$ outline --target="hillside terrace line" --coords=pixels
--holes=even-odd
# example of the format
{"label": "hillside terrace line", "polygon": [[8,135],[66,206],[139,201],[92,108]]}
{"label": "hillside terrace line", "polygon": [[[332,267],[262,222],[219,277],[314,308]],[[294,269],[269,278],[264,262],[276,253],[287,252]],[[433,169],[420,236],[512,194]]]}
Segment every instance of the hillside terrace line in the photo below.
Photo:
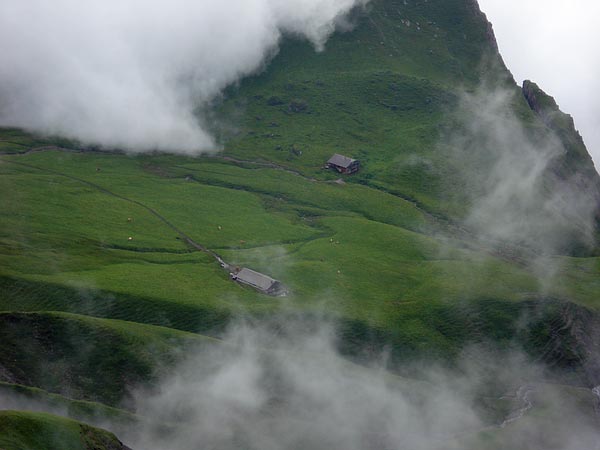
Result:
{"label": "hillside terrace line", "polygon": [[[172,229],[190,246],[196,250],[207,254],[219,262],[222,268],[229,271],[231,277],[236,268],[224,260],[219,254],[197,242],[178,228],[155,210],[140,202],[117,194],[97,184],[63,173],[12,160],[1,159],[2,161],[56,174],[90,186],[112,196],[137,205],[145,209]],[[469,231],[459,224],[446,217],[442,217],[431,212],[416,200],[385,189],[379,186],[369,186],[368,187],[397,197],[411,204],[434,223],[438,223],[441,227],[454,232],[453,234],[460,239],[470,237]],[[528,249],[517,249],[505,244],[498,249],[498,242],[488,242],[492,246],[491,250],[483,245],[476,245],[478,250],[483,250],[492,255],[525,266],[526,260],[521,253],[528,253]],[[222,155],[212,155],[207,158],[223,159],[234,164],[250,164],[287,172],[300,177],[308,181],[322,183],[338,183],[338,181],[323,181],[308,177],[300,172],[275,163],[246,160],[242,160]],[[0,152],[0,156],[23,156],[29,154],[54,150],[79,153],[96,152],[95,150],[83,149],[73,149],[52,145],[31,148],[23,152]],[[324,167],[329,168],[329,162],[338,155],[336,153]],[[349,160],[361,162],[341,155],[340,156]]]}
{"label": "hillside terrace line", "polygon": [[285,296],[288,292],[281,282],[265,275],[247,268],[242,268],[236,267],[228,263],[217,253],[203,245],[195,241],[175,225],[155,210],[139,201],[131,199],[122,195],[113,192],[97,184],[77,177],[53,170],[21,162],[2,160],[6,162],[61,176],[89,186],[106,194],[141,207],[156,217],[179,235],[183,241],[196,250],[207,254],[214,258],[220,265],[224,269],[230,271],[230,278],[240,284],[249,286],[264,294],[274,296]]}

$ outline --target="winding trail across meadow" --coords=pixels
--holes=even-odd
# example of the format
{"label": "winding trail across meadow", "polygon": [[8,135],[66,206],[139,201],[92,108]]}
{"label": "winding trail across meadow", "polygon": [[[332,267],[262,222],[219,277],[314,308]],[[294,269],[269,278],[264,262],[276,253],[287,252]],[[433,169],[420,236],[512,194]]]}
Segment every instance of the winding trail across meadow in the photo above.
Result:
{"label": "winding trail across meadow", "polygon": [[[506,243],[495,242],[481,237],[475,237],[473,233],[454,220],[431,211],[420,202],[412,198],[376,185],[367,184],[365,187],[391,195],[408,203],[417,210],[444,235],[458,239],[465,243],[471,249],[484,252],[501,259],[524,267],[537,256],[528,249],[514,247]],[[84,149],[71,149],[63,147],[50,145],[31,148],[22,152],[0,152],[0,160],[8,163],[19,164],[39,170],[57,174],[91,186],[107,194],[138,205],[147,210],[158,218],[177,233],[184,241],[197,250],[208,254],[218,261],[226,270],[230,266],[215,252],[194,240],[155,210],[140,202],[115,193],[103,187],[82,179],[63,173],[25,163],[2,159],[1,156],[11,156],[16,157],[49,151],[59,151],[75,153],[100,153],[104,154],[113,152]],[[247,164],[292,174],[312,183],[319,183],[334,184],[339,182],[334,180],[320,180],[305,175],[301,172],[273,162],[246,160],[220,154],[215,155],[208,155],[207,158],[221,160],[240,165]]]}
{"label": "winding trail across meadow", "polygon": [[224,269],[229,269],[229,264],[224,261],[222,257],[215,252],[209,249],[205,246],[193,240],[192,238],[153,208],[152,208],[137,200],[132,199],[116,193],[104,187],[89,181],[64,173],[50,169],[41,167],[26,163],[8,160],[0,158],[0,161],[34,169],[43,172],[51,173],[57,175],[73,180],[91,187],[103,193],[133,204],[141,207],[156,217],[180,236],[183,241],[198,251],[205,253],[216,259]]}

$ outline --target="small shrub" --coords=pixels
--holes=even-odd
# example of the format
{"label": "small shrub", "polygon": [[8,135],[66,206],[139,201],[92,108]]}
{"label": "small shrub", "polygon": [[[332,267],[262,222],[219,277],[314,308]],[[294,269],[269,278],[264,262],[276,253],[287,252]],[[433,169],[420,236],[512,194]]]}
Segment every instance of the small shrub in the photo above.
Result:
{"label": "small shrub", "polygon": [[272,106],[276,106],[284,104],[283,100],[280,98],[276,96],[272,96],[267,99],[267,105]]}

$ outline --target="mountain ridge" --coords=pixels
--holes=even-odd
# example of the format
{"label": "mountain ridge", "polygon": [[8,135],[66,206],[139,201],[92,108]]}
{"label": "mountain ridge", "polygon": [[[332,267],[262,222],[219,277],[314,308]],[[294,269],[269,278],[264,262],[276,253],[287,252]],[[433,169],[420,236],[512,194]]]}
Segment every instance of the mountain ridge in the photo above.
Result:
{"label": "mountain ridge", "polygon": [[[591,406],[600,352],[595,341],[600,309],[599,262],[587,239],[598,230],[588,206],[597,207],[599,178],[573,123],[543,91],[527,81],[521,89],[503,63],[491,25],[475,0],[375,0],[352,16],[353,29],[334,34],[321,53],[294,36],[285,36],[280,51],[262,71],[229,88],[204,117],[224,145],[221,153],[194,157],[159,153],[133,155],[11,129],[0,129],[0,178],[5,194],[0,201],[0,335],[0,380],[117,406],[131,399],[131,392],[153,397],[163,386],[154,374],[181,376],[174,362],[187,357],[187,341],[198,343],[198,353],[211,352],[216,338],[231,338],[230,332],[250,326],[273,333],[268,344],[254,352],[276,368],[279,355],[296,356],[285,347],[272,351],[298,327],[314,338],[322,325],[333,334],[335,352],[372,370],[416,376],[413,364],[459,372],[466,352],[470,364],[487,368],[484,356],[473,348],[485,348],[493,359],[510,352],[544,365],[544,374],[530,381],[527,373],[472,394],[485,411],[485,428],[463,431],[475,443],[456,447],[479,449],[485,442],[499,449],[514,429],[540,419],[540,436],[554,427],[545,415],[561,411],[560,406],[531,406],[535,414],[527,414],[522,394],[508,402],[506,390],[536,382]],[[283,281],[291,289],[288,298],[272,298],[236,284],[216,261],[197,249],[215,251],[234,267],[248,267]],[[361,159],[361,171],[348,177],[322,168],[334,152]],[[285,385],[275,369],[258,377],[277,392]],[[219,347],[243,353],[245,340],[238,337]],[[233,394],[246,381],[218,377]],[[521,411],[525,417],[504,429],[498,425]],[[286,396],[272,395],[271,404],[284,409]],[[310,348],[307,353],[320,358],[323,349]],[[66,384],[61,376],[77,377]],[[556,226],[545,226],[558,217]]]}

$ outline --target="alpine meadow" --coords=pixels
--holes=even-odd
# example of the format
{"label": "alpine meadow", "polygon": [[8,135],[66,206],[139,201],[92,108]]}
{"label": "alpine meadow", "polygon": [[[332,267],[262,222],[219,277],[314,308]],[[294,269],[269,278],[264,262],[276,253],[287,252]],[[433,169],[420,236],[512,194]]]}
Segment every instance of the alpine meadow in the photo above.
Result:
{"label": "alpine meadow", "polygon": [[475,0],[189,0],[59,1],[5,0],[0,7],[0,219],[0,450],[380,449],[384,450],[595,450],[600,445],[600,178],[573,119],[535,81],[516,82],[499,53],[492,26]]}

